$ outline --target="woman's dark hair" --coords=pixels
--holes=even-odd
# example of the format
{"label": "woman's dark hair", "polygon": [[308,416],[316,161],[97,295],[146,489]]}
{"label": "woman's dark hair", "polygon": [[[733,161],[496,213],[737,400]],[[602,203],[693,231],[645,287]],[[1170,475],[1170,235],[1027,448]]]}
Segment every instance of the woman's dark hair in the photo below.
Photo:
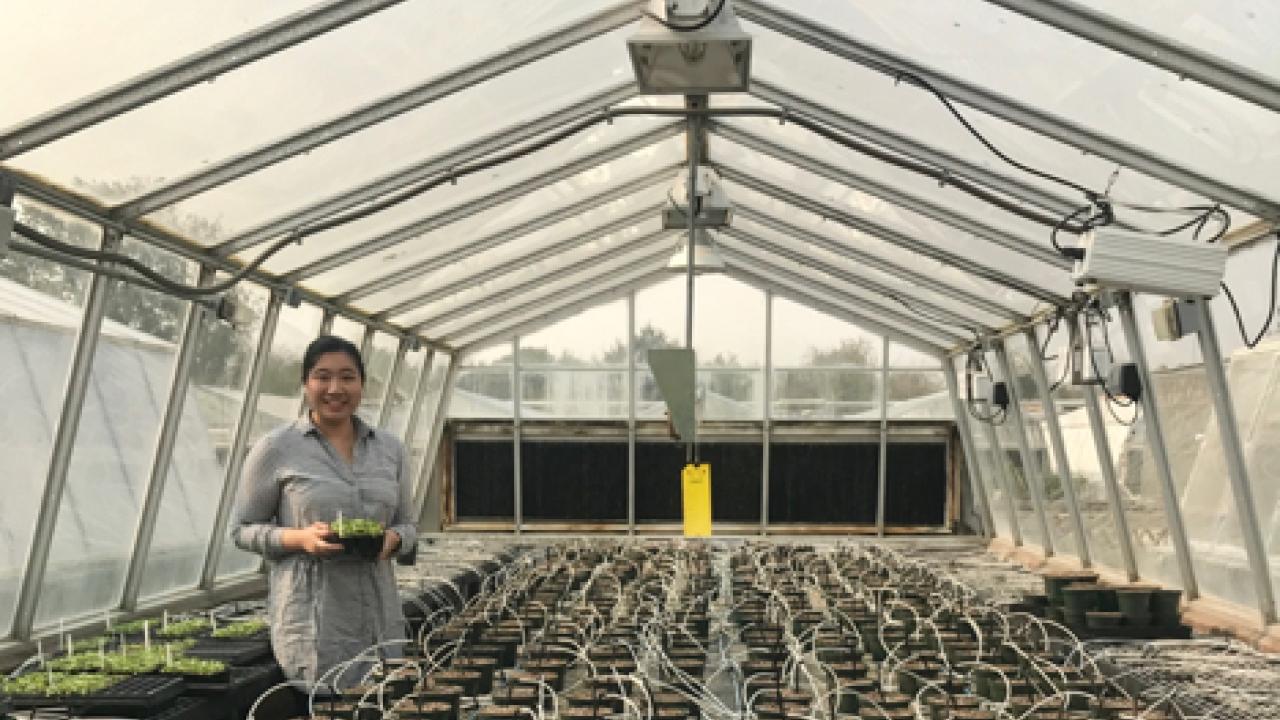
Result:
{"label": "woman's dark hair", "polygon": [[302,366],[302,382],[305,384],[310,372],[318,361],[321,356],[328,353],[339,352],[347,354],[355,364],[362,384],[365,380],[365,368],[358,348],[348,340],[332,335],[323,335],[310,342],[304,354]]}

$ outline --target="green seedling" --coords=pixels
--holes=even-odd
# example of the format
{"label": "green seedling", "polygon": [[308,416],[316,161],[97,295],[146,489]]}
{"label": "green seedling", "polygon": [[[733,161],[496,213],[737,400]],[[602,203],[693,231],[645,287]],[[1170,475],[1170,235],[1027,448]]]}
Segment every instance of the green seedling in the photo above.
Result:
{"label": "green seedling", "polygon": [[209,620],[202,618],[194,618],[178,622],[172,622],[165,628],[163,628],[157,632],[158,636],[166,638],[177,638],[193,636],[209,630],[211,626]]}
{"label": "green seedling", "polygon": [[75,696],[86,695],[101,691],[117,683],[120,679],[107,675],[86,673],[82,674],[73,674],[34,672],[17,678],[0,681],[0,694],[24,696]]}
{"label": "green seedling", "polygon": [[211,636],[215,638],[226,639],[251,637],[260,633],[268,627],[266,622],[259,620],[248,620],[234,623],[215,630]]}
{"label": "green seedling", "polygon": [[226,663],[219,661],[194,658],[176,658],[161,667],[160,672],[167,674],[176,674],[200,676],[211,676],[221,674],[227,670]]}
{"label": "green seedling", "polygon": [[373,537],[384,534],[384,527],[380,522],[368,519],[341,519],[331,524],[331,530],[340,538]]}

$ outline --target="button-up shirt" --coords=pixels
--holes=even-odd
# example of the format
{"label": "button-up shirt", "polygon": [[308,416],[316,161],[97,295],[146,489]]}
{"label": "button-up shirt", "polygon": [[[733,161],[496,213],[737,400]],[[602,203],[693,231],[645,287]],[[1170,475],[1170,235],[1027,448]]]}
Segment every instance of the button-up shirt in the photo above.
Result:
{"label": "button-up shirt", "polygon": [[[332,523],[340,517],[373,519],[401,537],[399,552],[407,555],[415,544],[417,528],[411,504],[412,488],[405,449],[397,438],[355,417],[356,438],[350,465],[307,417],[281,427],[264,436],[247,456],[240,483],[231,537],[239,548],[264,555],[269,565],[268,609],[274,652],[285,674],[293,680],[334,685],[334,676],[324,677],[330,669],[379,643],[405,638],[404,618],[390,560],[373,562],[342,556],[317,556],[283,549],[281,538],[284,528],[302,528],[318,521]],[[356,680],[348,673],[336,684],[345,684]],[[385,648],[394,656],[401,646],[392,644]]]}

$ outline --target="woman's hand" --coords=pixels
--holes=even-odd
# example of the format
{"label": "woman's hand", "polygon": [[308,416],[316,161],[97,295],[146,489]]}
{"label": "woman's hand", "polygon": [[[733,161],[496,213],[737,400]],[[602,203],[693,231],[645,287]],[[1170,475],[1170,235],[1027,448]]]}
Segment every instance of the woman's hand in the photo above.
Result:
{"label": "woman's hand", "polygon": [[341,545],[326,541],[331,533],[328,523],[317,521],[304,528],[293,528],[285,529],[282,535],[282,543],[287,550],[301,551],[313,555],[321,556],[334,554],[343,550]]}
{"label": "woman's hand", "polygon": [[379,556],[379,560],[385,560],[391,558],[398,549],[402,541],[400,536],[395,530],[387,529],[384,534],[384,541],[383,548]]}

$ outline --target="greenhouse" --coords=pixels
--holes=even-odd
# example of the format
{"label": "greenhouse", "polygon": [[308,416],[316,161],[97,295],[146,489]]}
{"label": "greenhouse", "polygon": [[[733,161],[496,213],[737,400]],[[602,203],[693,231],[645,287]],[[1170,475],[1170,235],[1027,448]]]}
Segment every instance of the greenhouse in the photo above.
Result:
{"label": "greenhouse", "polygon": [[4,498],[0,506],[0,715],[56,710],[63,717],[507,720],[527,716],[743,719],[1280,717],[1280,616],[1280,410],[1280,341],[1275,333],[1280,239],[1280,5],[1260,0],[470,0],[239,0],[130,3],[11,3],[0,26],[0,55],[11,69],[0,104],[0,329]]}

